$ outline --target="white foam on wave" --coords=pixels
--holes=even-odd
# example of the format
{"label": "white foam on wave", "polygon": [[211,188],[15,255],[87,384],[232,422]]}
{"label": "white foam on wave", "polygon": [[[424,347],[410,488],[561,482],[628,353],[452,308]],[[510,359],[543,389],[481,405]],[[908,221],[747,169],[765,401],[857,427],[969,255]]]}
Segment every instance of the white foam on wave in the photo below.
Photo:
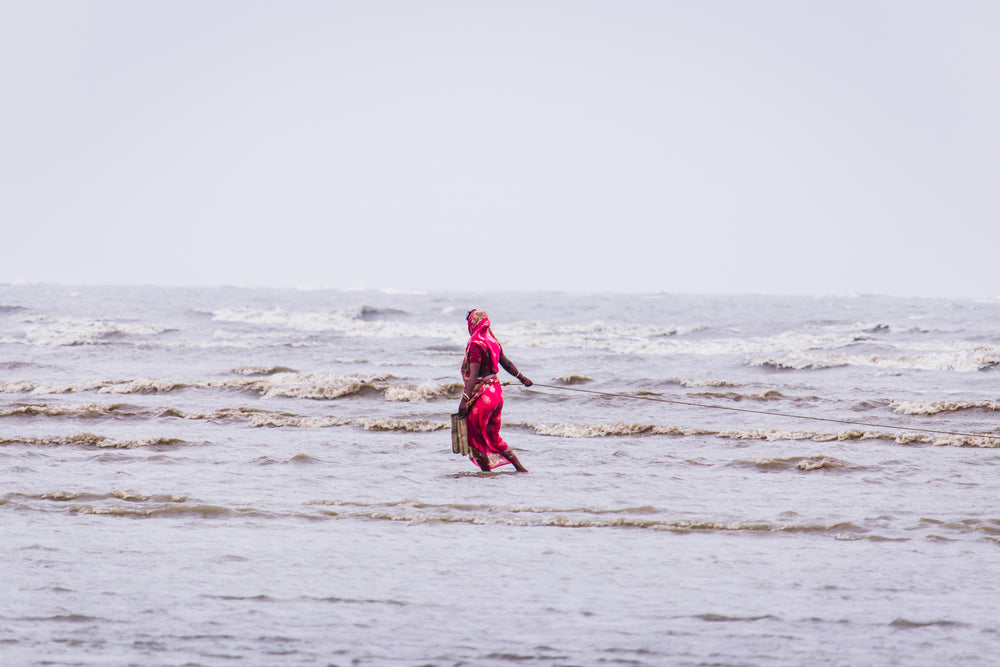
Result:
{"label": "white foam on wave", "polygon": [[711,378],[709,379],[681,379],[679,378],[674,381],[680,385],[689,388],[716,387],[735,387],[740,386],[739,384],[731,381]]}
{"label": "white foam on wave", "polygon": [[783,370],[795,370],[822,369],[840,367],[851,365],[847,355],[840,353],[831,353],[813,352],[805,353],[800,352],[778,356],[751,356],[746,359],[746,365],[752,367],[768,367]]}
{"label": "white foam on wave", "polygon": [[955,412],[974,409],[982,409],[992,411],[1000,410],[1000,401],[937,401],[923,402],[901,401],[897,400],[890,403],[892,410],[900,414],[913,415],[932,415],[944,412]]}
{"label": "white foam on wave", "polygon": [[463,385],[459,382],[451,382],[443,384],[436,384],[431,381],[418,386],[396,385],[389,386],[385,391],[384,397],[386,401],[429,401],[455,395],[461,392]]}
{"label": "white foam on wave", "polygon": [[820,369],[849,366],[860,367],[871,367],[892,370],[919,370],[969,372],[986,370],[1000,364],[1000,347],[959,342],[945,348],[938,348],[933,351],[924,351],[914,348],[894,354],[853,355],[840,352],[816,351],[803,351],[774,356],[750,356],[746,361],[746,365],[793,370]]}
{"label": "white foam on wave", "polygon": [[607,424],[573,424],[557,423],[539,424],[527,423],[511,425],[530,429],[539,435],[564,438],[593,438],[666,435],[673,436],[713,436],[721,439],[738,440],[755,440],[769,442],[798,441],[827,442],[877,440],[890,441],[900,445],[923,444],[993,448],[1000,447],[1000,437],[980,436],[972,434],[935,434],[915,432],[890,432],[854,429],[837,432],[829,432],[805,430],[749,429],[726,429],[722,430],[648,424],[618,422]]}
{"label": "white foam on wave", "polygon": [[105,417],[140,416],[133,407],[117,404],[83,403],[85,404],[17,404],[4,408],[0,408],[0,417],[33,417],[37,416],[54,417],[89,418]]}
{"label": "white foam on wave", "polygon": [[200,386],[252,391],[268,398],[279,397],[317,399],[333,399],[358,393],[366,389],[377,390],[384,390],[387,376],[364,376],[310,373],[277,373],[265,378],[243,378],[205,381]]}
{"label": "white foam on wave", "polygon": [[179,414],[180,417],[191,419],[209,419],[223,417],[244,419],[253,427],[327,428],[354,425],[368,431],[432,432],[450,428],[450,423],[425,419],[405,419],[384,417],[348,418],[333,416],[312,417],[262,412],[248,412],[241,414],[227,412],[214,415],[191,415]]}
{"label": "white foam on wave", "polygon": [[387,381],[390,376],[382,375],[347,375],[312,373],[279,372],[265,377],[254,376],[213,380],[182,381],[154,378],[139,378],[127,380],[95,380],[70,383],[41,384],[25,381],[11,380],[0,382],[0,393],[47,394],[66,394],[92,391],[109,394],[145,394],[166,393],[184,389],[223,389],[254,392],[263,397],[281,397],[315,399],[333,399],[358,393],[365,390],[384,391],[390,386]]}
{"label": "white foam on wave", "polygon": [[43,315],[18,314],[13,319],[32,325],[26,328],[23,338],[8,338],[3,342],[10,342],[41,346],[62,346],[107,344],[114,341],[115,336],[140,337],[156,336],[170,329],[152,324],[125,322],[112,320],[75,317],[63,317],[55,318]]}
{"label": "white foam on wave", "polygon": [[159,438],[119,440],[89,433],[79,433],[66,436],[12,438],[0,440],[0,446],[13,446],[18,445],[38,447],[42,446],[70,446],[100,449],[133,449],[147,447],[170,447],[185,444],[183,441],[171,438]]}
{"label": "white foam on wave", "polygon": [[297,372],[293,369],[282,366],[240,366],[233,369],[234,374],[245,376],[270,376],[278,373],[291,372]]}
{"label": "white foam on wave", "polygon": [[241,307],[212,311],[214,321],[270,326],[304,332],[337,332],[349,337],[370,338],[397,338],[420,337],[442,338],[464,340],[465,330],[461,322],[454,325],[391,319],[364,319],[362,309],[349,309],[326,312],[301,312],[289,311],[279,308],[269,310]]}
{"label": "white foam on wave", "polygon": [[[446,339],[457,345],[464,345],[468,335],[462,322],[449,323],[418,321],[402,318],[364,318],[362,309],[348,309],[325,312],[295,312],[277,308],[268,310],[244,307],[215,310],[211,314],[216,321],[276,327],[305,332],[337,332],[349,337],[370,338],[412,338],[417,337]],[[638,324],[609,324],[598,322],[576,325],[549,326],[534,322],[511,322],[494,327],[494,331],[504,344],[519,347],[605,349],[618,352],[671,351],[673,346],[664,346],[664,341],[707,329],[703,324],[668,327]]]}

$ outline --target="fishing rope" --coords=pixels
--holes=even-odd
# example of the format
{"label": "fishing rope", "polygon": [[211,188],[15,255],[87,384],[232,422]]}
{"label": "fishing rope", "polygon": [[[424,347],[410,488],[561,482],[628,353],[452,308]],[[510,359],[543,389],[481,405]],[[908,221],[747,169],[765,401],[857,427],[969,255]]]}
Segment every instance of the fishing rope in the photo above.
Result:
{"label": "fishing rope", "polygon": [[[832,418],[810,416],[711,404],[700,403],[660,397],[606,392],[580,388],[533,383],[532,387],[542,387],[553,389],[586,393],[610,397],[643,400],[702,408],[715,409],[772,416],[859,426],[944,435],[964,437],[985,438],[1000,440],[1000,435],[967,433],[915,427],[908,427]],[[514,383],[506,382],[507,386]]]}

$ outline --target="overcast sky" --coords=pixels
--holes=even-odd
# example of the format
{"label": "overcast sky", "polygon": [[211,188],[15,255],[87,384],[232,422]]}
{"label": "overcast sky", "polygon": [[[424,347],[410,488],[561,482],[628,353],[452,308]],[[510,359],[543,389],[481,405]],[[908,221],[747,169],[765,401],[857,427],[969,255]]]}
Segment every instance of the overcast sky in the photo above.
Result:
{"label": "overcast sky", "polygon": [[710,293],[853,294],[983,297],[1000,293],[1000,2],[836,0],[832,1],[396,1],[0,0],[0,210],[3,238],[0,282],[486,289]]}

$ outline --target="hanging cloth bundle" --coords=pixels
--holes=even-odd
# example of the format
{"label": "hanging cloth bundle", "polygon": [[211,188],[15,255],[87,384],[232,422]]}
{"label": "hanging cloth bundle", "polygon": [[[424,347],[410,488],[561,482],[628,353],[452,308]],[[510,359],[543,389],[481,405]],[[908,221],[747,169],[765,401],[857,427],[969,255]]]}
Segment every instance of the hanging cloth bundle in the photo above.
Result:
{"label": "hanging cloth bundle", "polygon": [[457,454],[468,456],[470,452],[468,441],[468,434],[466,418],[457,413],[451,415],[452,451]]}

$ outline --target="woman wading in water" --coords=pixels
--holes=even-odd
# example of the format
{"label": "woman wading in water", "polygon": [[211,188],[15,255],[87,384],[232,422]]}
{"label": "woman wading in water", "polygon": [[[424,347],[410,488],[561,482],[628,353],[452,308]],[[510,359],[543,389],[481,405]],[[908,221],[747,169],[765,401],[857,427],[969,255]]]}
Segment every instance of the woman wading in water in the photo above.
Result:
{"label": "woman wading in water", "polygon": [[473,310],[466,316],[470,337],[462,367],[462,374],[464,381],[463,395],[458,413],[466,417],[469,444],[471,450],[470,457],[484,472],[511,462],[519,472],[528,472],[500,436],[501,416],[503,404],[503,391],[497,375],[500,366],[513,375],[527,387],[532,386],[532,381],[521,374],[504,354],[500,345],[490,329],[490,321],[485,311]]}

